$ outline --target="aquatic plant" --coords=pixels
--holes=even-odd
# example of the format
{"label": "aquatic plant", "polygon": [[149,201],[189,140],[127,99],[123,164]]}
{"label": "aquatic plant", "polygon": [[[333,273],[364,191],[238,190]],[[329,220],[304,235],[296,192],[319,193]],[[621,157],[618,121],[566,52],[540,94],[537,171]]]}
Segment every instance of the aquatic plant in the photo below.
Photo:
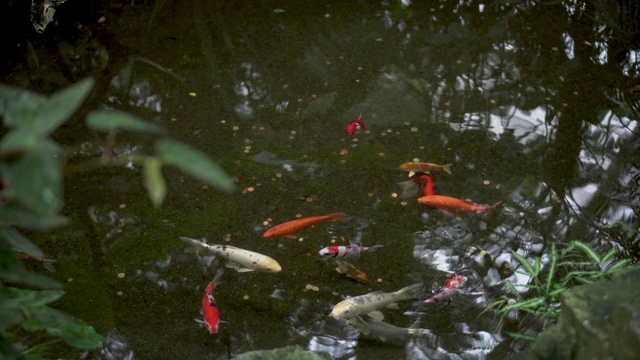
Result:
{"label": "aquatic plant", "polygon": [[[27,269],[16,255],[16,251],[35,259],[42,259],[44,253],[23,233],[57,228],[68,223],[68,218],[60,214],[64,203],[63,187],[65,166],[69,156],[61,145],[52,140],[51,134],[73,115],[93,88],[94,79],[88,78],[49,96],[43,96],[26,90],[0,85],[0,115],[7,130],[0,142],[0,359],[25,358],[42,358],[48,345],[63,341],[76,349],[95,349],[102,346],[104,339],[93,327],[70,315],[48,306],[65,294],[61,282]],[[166,185],[161,170],[164,165],[174,166],[196,178],[219,189],[229,191],[234,188],[234,184],[224,172],[205,155],[180,143],[162,136],[164,132],[162,128],[123,112],[101,110],[90,113],[86,120],[87,127],[108,133],[103,153],[75,170],[85,171],[97,167],[133,164],[143,168],[144,182],[149,198],[155,206],[160,206],[166,195]],[[155,155],[125,154],[116,155],[112,153],[117,131],[124,130],[159,135],[155,142]]]}
{"label": "aquatic plant", "polygon": [[[536,257],[530,260],[515,252],[513,254],[519,264],[516,271],[530,278],[529,283],[525,285],[514,285],[509,279],[504,282],[511,293],[503,295],[489,305],[482,313],[495,309],[500,318],[496,331],[501,327],[506,317],[511,313],[523,313],[519,326],[521,330],[526,320],[532,316],[544,324],[543,328],[554,325],[561,313],[560,297],[566,290],[579,285],[592,283],[607,276],[612,272],[631,264],[631,258],[618,259],[619,251],[614,247],[603,255],[599,255],[597,251],[582,241],[573,241],[560,252],[557,251],[556,244],[552,244],[547,264],[543,266],[541,257]],[[505,332],[515,338],[534,340],[535,336],[525,335],[521,333]],[[518,291],[517,286],[526,287],[528,291]]]}

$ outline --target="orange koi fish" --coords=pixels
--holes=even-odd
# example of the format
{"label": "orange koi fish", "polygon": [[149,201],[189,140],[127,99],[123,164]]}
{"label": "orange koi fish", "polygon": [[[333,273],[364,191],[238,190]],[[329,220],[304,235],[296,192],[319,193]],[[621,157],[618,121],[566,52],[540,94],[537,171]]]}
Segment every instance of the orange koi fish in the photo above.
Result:
{"label": "orange koi fish", "polygon": [[262,236],[267,238],[274,237],[285,237],[294,239],[296,238],[295,233],[306,229],[320,222],[329,220],[330,221],[335,221],[339,220],[347,214],[344,213],[333,213],[328,215],[307,217],[289,221],[281,224],[276,225],[267,230]]}
{"label": "orange koi fish", "polygon": [[355,134],[356,130],[365,130],[365,125],[360,114],[358,118],[350,122],[350,123],[347,127],[346,132],[349,136]]}
{"label": "orange koi fish", "polygon": [[451,164],[440,165],[426,162],[407,162],[409,163],[404,163],[400,165],[399,169],[405,171],[409,171],[409,176],[413,176],[413,174],[418,172],[429,173],[431,169],[441,170],[449,174],[451,174],[450,168]]}
{"label": "orange koi fish", "polygon": [[29,262],[41,264],[44,268],[48,270],[48,271],[55,272],[56,270],[53,264],[56,260],[30,256],[22,252],[13,250],[17,258],[22,261],[29,261]]}
{"label": "orange koi fish", "polygon": [[467,213],[483,213],[490,216],[492,210],[503,202],[501,200],[490,206],[479,205],[463,200],[447,196],[437,195],[429,195],[418,198],[419,203],[428,205],[428,206],[446,211],[450,211],[456,214]]}
{"label": "orange koi fish", "polygon": [[442,290],[438,292],[433,296],[424,301],[426,303],[441,302],[446,300],[450,300],[458,291],[461,285],[466,281],[466,277],[462,275],[456,275],[450,279]]}
{"label": "orange koi fish", "polygon": [[365,283],[369,282],[366,273],[356,268],[355,266],[348,262],[343,260],[333,259],[339,267],[335,269],[338,272],[345,275],[347,277],[360,282]]}

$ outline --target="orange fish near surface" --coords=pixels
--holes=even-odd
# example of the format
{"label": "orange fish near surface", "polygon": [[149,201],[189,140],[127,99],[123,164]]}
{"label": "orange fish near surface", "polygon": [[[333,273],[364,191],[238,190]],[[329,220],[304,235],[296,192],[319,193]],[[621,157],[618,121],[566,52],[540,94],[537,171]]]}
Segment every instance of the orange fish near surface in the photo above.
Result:
{"label": "orange fish near surface", "polygon": [[[451,174],[450,166],[453,164],[448,164],[442,165],[425,162],[407,162],[409,163],[404,163],[400,165],[399,169],[405,171],[412,173],[416,173],[421,172],[427,173],[434,169],[441,170],[449,174]],[[412,174],[409,175],[412,176]]]}
{"label": "orange fish near surface", "polygon": [[483,213],[490,216],[492,210],[503,202],[499,201],[490,206],[479,205],[463,200],[447,196],[437,195],[428,195],[418,198],[418,202],[436,208],[447,211],[450,211],[456,214],[467,213]]}
{"label": "orange fish near surface", "polygon": [[295,233],[306,229],[320,222],[329,220],[330,221],[335,221],[339,220],[347,214],[344,213],[334,213],[326,215],[307,217],[294,220],[273,226],[262,235],[267,238],[274,237],[279,237],[296,238]]}

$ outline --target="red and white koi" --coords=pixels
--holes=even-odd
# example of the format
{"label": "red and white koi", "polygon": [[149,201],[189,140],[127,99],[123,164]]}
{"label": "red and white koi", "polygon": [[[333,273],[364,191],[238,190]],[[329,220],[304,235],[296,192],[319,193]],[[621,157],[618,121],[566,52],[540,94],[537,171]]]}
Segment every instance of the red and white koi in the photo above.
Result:
{"label": "red and white koi", "polygon": [[347,127],[346,132],[349,136],[355,134],[356,130],[365,130],[365,125],[362,118],[361,113],[358,118],[350,122],[350,123]]}
{"label": "red and white koi", "polygon": [[358,258],[362,252],[373,252],[385,246],[380,244],[369,247],[349,246],[329,246],[322,249],[318,252],[319,256],[325,259],[333,258],[336,259],[354,258]]}
{"label": "red and white koi", "polygon": [[467,278],[462,275],[457,275],[448,280],[444,288],[431,297],[424,301],[426,303],[441,302],[449,300],[457,293],[461,285],[465,282]]}

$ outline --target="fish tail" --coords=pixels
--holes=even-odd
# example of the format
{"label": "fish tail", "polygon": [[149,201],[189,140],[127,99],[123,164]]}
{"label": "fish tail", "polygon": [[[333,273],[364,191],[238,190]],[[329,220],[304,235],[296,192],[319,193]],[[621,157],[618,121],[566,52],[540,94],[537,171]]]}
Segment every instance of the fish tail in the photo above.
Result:
{"label": "fish tail", "polygon": [[53,264],[57,260],[49,259],[43,259],[42,264],[44,268],[51,272],[56,272],[56,270]]}
{"label": "fish tail", "polygon": [[493,209],[501,205],[503,201],[501,200],[499,201],[498,201],[494,204],[488,207],[486,207],[484,211],[487,216],[490,216],[492,213]]}
{"label": "fish tail", "polygon": [[376,251],[386,246],[382,244],[376,244],[378,245],[371,246],[369,249],[369,251],[374,252],[372,251]]}
{"label": "fish tail", "polygon": [[341,219],[342,217],[346,216],[346,214],[341,212],[337,213],[333,213],[328,215],[330,221],[337,221]]}
{"label": "fish tail", "polygon": [[185,251],[193,253],[197,254],[197,253],[205,248],[207,248],[206,244],[203,243],[197,240],[185,237],[179,237],[180,240],[190,245]]}
{"label": "fish tail", "polygon": [[216,272],[215,276],[214,276],[213,280],[212,280],[215,286],[219,285],[221,282],[222,277],[224,273],[224,268],[219,268]]}
{"label": "fish tail", "polygon": [[503,202],[504,201],[500,200],[498,201],[494,204],[490,206],[491,209],[495,208],[503,203]]}
{"label": "fish tail", "polygon": [[443,165],[442,170],[450,175],[452,174],[450,167],[452,166],[451,162],[450,164],[447,164]]}
{"label": "fish tail", "polygon": [[403,299],[407,300],[420,297],[424,286],[422,283],[417,283],[405,287],[399,290],[399,292]]}

